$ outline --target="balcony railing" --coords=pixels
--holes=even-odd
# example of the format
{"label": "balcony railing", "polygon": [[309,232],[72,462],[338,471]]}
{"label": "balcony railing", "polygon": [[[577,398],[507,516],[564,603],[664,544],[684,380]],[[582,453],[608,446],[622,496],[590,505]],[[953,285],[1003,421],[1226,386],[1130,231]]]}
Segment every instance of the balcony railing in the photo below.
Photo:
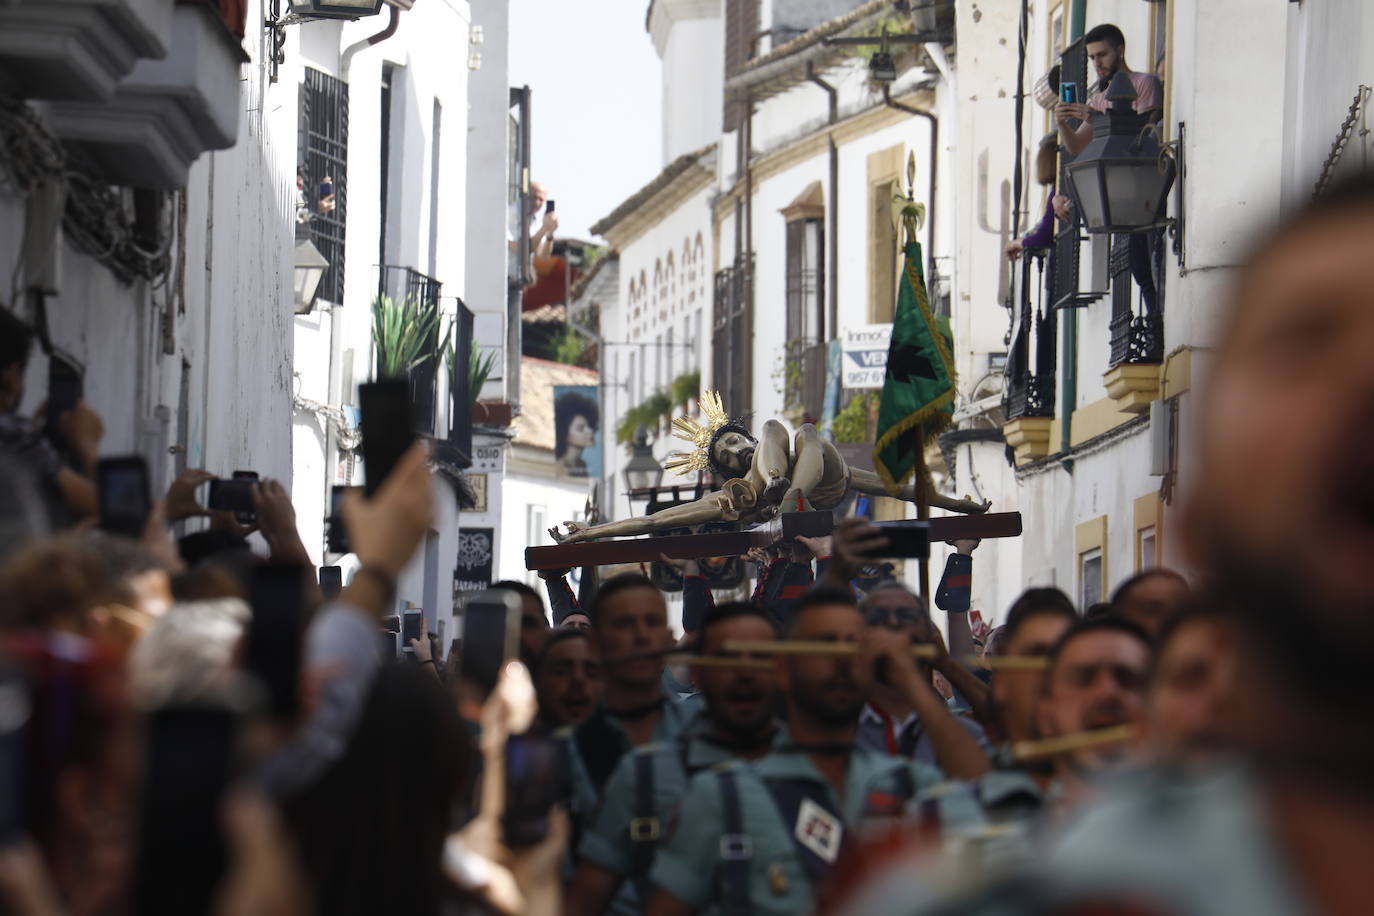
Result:
{"label": "balcony railing", "polygon": [[454,352],[457,364],[452,370],[449,391],[450,404],[447,449],[453,453],[453,460],[461,467],[470,467],[472,450],[472,405],[478,394],[470,389],[470,362],[474,329],[474,314],[460,298],[457,302],[452,327]]}
{"label": "balcony railing", "polygon": [[[408,373],[414,417],[417,431],[426,435],[435,436],[437,403],[436,380],[447,359],[438,346],[444,329],[437,322],[425,343],[425,351],[431,354],[429,359]],[[442,283],[409,267],[382,264],[380,275],[380,292],[396,302],[410,304],[417,308],[429,306],[438,309]]]}
{"label": "balcony railing", "polygon": [[751,397],[753,290],[753,255],[749,254],[741,258],[732,266],[716,272],[714,280],[713,336],[713,384],[721,392],[726,409],[733,415],[742,416],[748,413],[752,405]]}
{"label": "balcony railing", "polygon": [[827,370],[828,348],[827,342],[813,339],[789,340],[782,349],[784,402],[789,410],[798,409],[802,415],[817,423],[823,412]]}
{"label": "balcony railing", "polygon": [[1162,246],[1162,233],[1154,231],[1113,236],[1109,264],[1112,288],[1112,314],[1110,322],[1110,367],[1126,364],[1157,364],[1163,360],[1163,326],[1158,264]]}
{"label": "balcony railing", "polygon": [[1046,300],[1055,290],[1057,268],[1054,253],[1028,251],[1022,261],[1016,284],[1019,295],[1013,320],[1012,338],[1006,365],[1006,383],[1004,387],[1004,412],[1008,420],[1024,417],[1053,417],[1055,412],[1056,365],[1057,357],[1057,317],[1053,309],[1046,307]]}

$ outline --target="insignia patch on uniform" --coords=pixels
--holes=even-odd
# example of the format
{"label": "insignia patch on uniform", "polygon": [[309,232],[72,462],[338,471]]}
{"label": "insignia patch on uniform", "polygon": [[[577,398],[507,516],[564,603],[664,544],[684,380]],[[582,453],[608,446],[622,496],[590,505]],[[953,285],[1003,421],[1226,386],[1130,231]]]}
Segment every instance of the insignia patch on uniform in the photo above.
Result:
{"label": "insignia patch on uniform", "polygon": [[838,818],[810,799],[803,799],[798,812],[798,816],[794,832],[797,839],[802,845],[813,852],[827,863],[833,864],[838,855],[843,837],[843,826]]}
{"label": "insignia patch on uniform", "polygon": [[768,870],[768,876],[771,892],[775,895],[780,896],[786,893],[788,889],[788,883],[782,866],[778,864],[772,864]]}

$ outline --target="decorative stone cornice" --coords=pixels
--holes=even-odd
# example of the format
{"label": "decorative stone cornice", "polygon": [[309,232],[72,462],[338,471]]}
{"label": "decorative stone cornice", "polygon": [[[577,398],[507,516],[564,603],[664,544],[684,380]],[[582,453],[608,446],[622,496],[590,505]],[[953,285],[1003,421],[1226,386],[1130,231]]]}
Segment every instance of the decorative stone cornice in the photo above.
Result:
{"label": "decorative stone cornice", "polygon": [[650,35],[657,53],[661,59],[665,52],[668,37],[673,25],[679,22],[694,19],[718,19],[721,14],[721,0],[653,0],[646,16],[646,29]]}

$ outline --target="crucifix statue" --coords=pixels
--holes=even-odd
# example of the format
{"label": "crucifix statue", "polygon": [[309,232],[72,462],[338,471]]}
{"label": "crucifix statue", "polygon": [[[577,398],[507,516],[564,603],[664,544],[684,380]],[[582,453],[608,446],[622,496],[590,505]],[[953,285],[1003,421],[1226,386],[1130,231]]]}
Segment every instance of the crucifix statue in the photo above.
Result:
{"label": "crucifix statue", "polygon": [[549,532],[560,545],[602,538],[649,534],[716,521],[767,522],[782,512],[803,512],[834,509],[850,491],[875,496],[890,496],[916,503],[919,487],[925,487],[929,505],[960,513],[984,513],[991,503],[951,498],[938,493],[921,477],[892,494],[874,471],[850,467],[829,440],[822,437],[813,424],[803,424],[792,437],[781,422],[771,419],[764,423],[760,438],[755,438],[742,420],[728,416],[718,392],[706,391],[700,401],[705,424],[685,415],[673,421],[674,435],[694,445],[693,451],[671,453],[665,466],[680,473],[710,469],[726,481],[721,488],[697,500],[646,516],[590,525],[565,521],[565,532],[554,526]]}

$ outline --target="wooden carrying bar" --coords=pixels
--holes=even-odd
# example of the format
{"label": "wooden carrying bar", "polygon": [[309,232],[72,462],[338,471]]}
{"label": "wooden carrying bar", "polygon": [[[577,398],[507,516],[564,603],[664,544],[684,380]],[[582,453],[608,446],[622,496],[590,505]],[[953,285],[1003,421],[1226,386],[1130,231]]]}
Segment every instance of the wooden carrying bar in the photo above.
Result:
{"label": "wooden carrying bar", "polygon": [[[540,570],[654,561],[665,555],[674,559],[698,559],[706,557],[743,555],[752,547],[765,547],[782,542],[791,542],[796,536],[821,537],[833,533],[834,517],[828,510],[796,513],[785,513],[767,523],[745,531],[604,540],[526,548],[526,569]],[[1020,512],[968,515],[954,515],[931,519],[926,523],[932,543],[959,539],[1017,537],[1023,532]]]}

